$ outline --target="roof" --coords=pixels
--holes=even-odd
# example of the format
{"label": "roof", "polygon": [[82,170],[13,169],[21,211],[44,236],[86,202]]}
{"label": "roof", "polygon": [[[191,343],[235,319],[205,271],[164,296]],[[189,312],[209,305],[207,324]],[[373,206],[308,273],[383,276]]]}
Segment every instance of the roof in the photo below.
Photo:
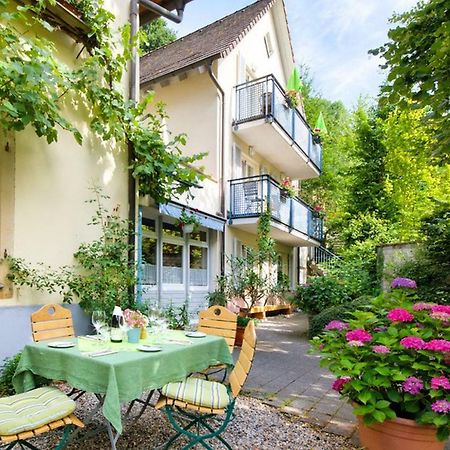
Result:
{"label": "roof", "polygon": [[259,0],[252,4],[169,44],[153,51],[141,58],[140,62],[141,84],[156,80],[174,72],[197,66],[204,62],[213,60],[224,56],[230,52],[265,14],[273,5],[276,0]]}

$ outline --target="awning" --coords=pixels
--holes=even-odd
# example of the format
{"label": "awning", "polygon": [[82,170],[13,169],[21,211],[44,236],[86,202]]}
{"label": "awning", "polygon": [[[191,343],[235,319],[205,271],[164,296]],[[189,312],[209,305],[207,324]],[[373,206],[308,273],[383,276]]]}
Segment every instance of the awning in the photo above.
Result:
{"label": "awning", "polygon": [[183,209],[190,214],[195,215],[198,219],[201,225],[207,228],[223,232],[226,220],[216,216],[212,216],[208,214],[186,207],[169,202],[168,204],[159,204],[159,213],[178,219],[181,214]]}

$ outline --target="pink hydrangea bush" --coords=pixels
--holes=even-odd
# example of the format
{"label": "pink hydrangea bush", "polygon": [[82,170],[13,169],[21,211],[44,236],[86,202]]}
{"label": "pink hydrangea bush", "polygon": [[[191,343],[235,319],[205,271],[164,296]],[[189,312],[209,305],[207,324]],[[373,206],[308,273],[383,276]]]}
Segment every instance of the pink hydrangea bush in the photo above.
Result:
{"label": "pink hydrangea bush", "polygon": [[321,352],[322,359],[321,364],[327,366],[336,377],[332,387],[357,405],[355,414],[364,416],[364,421],[369,424],[399,417],[414,419],[419,423],[435,425],[439,439],[444,440],[449,436],[450,416],[450,329],[447,316],[450,312],[450,306],[427,303],[412,303],[406,289],[396,289],[391,293],[384,294],[376,298],[363,310],[354,312],[348,321],[334,321],[327,325],[322,335],[313,339],[311,344]]}

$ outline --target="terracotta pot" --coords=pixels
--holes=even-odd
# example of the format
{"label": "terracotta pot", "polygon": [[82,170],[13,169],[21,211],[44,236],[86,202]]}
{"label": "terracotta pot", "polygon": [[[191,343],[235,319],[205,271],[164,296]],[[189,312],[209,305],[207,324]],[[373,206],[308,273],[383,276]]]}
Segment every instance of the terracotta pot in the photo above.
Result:
{"label": "terracotta pot", "polygon": [[238,347],[241,347],[242,345],[245,328],[246,327],[237,327],[236,332],[235,341],[234,345]]}
{"label": "terracotta pot", "polygon": [[398,418],[394,420],[387,420],[382,423],[378,423],[368,426],[364,424],[362,416],[357,416],[359,428],[359,433],[361,444],[365,450],[443,450],[445,442],[438,441],[436,434],[436,427],[421,425],[414,421],[409,419]]}

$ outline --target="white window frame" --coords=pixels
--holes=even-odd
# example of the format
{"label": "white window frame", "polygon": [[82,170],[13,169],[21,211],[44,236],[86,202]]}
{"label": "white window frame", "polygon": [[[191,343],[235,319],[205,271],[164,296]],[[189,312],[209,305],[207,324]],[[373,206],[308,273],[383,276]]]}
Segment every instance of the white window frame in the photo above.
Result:
{"label": "white window frame", "polygon": [[[210,250],[210,234],[207,228],[200,228],[199,232],[200,231],[206,232],[206,241],[202,241],[188,238],[186,248],[187,258],[187,267],[186,265],[187,274],[186,285],[188,289],[193,292],[209,290],[210,270],[210,263],[211,259]],[[206,285],[199,286],[195,286],[190,284],[190,246],[192,245],[198,247],[207,248],[207,271],[206,278],[207,282]]]}
{"label": "white window frame", "polygon": [[273,55],[274,51],[274,50],[271,37],[269,32],[267,32],[264,36],[264,40],[267,56],[269,58]]}

